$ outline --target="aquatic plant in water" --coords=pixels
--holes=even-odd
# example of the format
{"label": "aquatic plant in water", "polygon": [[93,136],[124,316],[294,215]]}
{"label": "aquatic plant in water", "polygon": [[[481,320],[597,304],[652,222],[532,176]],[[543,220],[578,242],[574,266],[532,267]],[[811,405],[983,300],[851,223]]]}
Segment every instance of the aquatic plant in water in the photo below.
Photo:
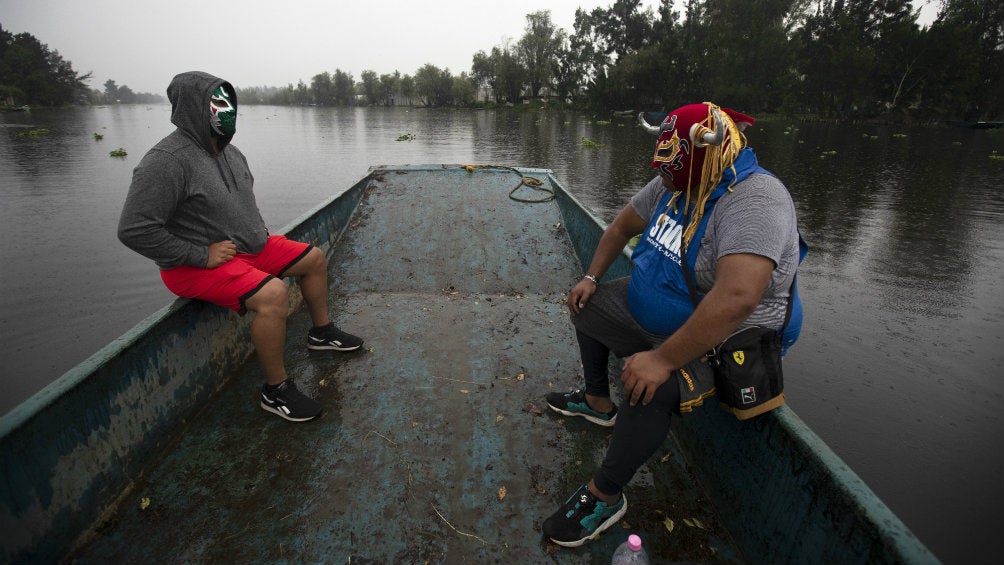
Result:
{"label": "aquatic plant in water", "polygon": [[17,133],[17,137],[30,137],[35,138],[47,135],[51,132],[46,128],[38,128],[26,131],[22,131]]}
{"label": "aquatic plant in water", "polygon": [[120,147],[118,149],[110,151],[110,156],[113,157],[127,157],[127,151]]}

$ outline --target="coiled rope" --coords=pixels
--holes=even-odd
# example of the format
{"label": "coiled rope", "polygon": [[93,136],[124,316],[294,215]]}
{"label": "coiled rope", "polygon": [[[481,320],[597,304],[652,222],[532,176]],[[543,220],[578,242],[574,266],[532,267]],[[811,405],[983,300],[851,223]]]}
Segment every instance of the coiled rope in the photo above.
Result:
{"label": "coiled rope", "polygon": [[[538,178],[524,175],[515,168],[510,166],[486,164],[488,165],[462,165],[461,167],[470,172],[480,168],[486,168],[508,170],[516,174],[520,177],[520,181],[509,193],[509,198],[516,201],[527,203],[542,203],[555,199],[555,194],[553,189],[545,187],[543,181]],[[544,193],[548,195],[538,199],[531,199],[514,196],[515,192],[524,186]]]}

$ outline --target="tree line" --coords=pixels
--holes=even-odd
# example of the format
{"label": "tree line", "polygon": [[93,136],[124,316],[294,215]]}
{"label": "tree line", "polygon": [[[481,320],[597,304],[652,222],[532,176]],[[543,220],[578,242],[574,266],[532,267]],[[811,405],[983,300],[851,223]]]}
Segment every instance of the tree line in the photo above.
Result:
{"label": "tree line", "polygon": [[79,104],[135,103],[153,103],[167,101],[163,95],[134,92],[126,86],[119,87],[113,80],[106,81],[104,91],[89,89],[86,83],[91,79],[91,73],[81,74],[74,70],[70,62],[64,60],[56,50],[52,50],[29,33],[11,34],[0,25],[0,105],[9,107],[27,105],[54,107]]}
{"label": "tree line", "polygon": [[[311,105],[387,105],[462,106],[514,104],[537,99],[599,112],[616,111],[667,110],[692,101],[711,100],[747,111],[810,114],[828,118],[887,118],[923,121],[943,119],[1001,119],[1004,108],[1004,0],[938,0],[938,14],[930,25],[921,26],[910,0],[662,0],[656,10],[641,7],[641,0],[615,0],[609,7],[576,11],[572,32],[556,27],[547,9],[528,14],[522,37],[473,54],[471,68],[457,75],[428,63],[411,75],[363,70],[359,80],[339,68],[284,87],[238,88],[238,100],[246,104]],[[10,45],[29,43],[22,33],[12,37],[0,28],[0,96],[17,92],[65,103],[79,102],[88,75],[78,76],[54,51],[40,60],[51,70],[55,87],[35,92],[30,76],[12,71],[25,68],[23,53]]]}

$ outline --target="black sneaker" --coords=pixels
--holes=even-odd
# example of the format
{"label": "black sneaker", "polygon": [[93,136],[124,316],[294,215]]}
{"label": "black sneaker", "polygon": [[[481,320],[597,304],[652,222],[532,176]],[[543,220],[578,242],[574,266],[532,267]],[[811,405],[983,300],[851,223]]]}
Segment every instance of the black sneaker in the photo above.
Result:
{"label": "black sneaker", "polygon": [[607,427],[614,426],[617,412],[616,406],[609,412],[605,413],[596,411],[589,407],[585,397],[585,393],[580,389],[569,393],[550,393],[546,395],[546,402],[551,409],[566,416],[580,416],[591,422]]}
{"label": "black sneaker", "polygon": [[327,325],[309,330],[307,340],[307,348],[314,350],[324,350],[353,351],[360,348],[364,341],[360,338],[339,330],[332,322]]}
{"label": "black sneaker", "polygon": [[567,547],[578,547],[587,541],[596,537],[623,517],[627,510],[626,498],[622,495],[617,504],[611,506],[597,499],[589,490],[587,485],[582,485],[554,514],[544,521],[542,528],[543,533],[556,544]]}
{"label": "black sneaker", "polygon": [[300,422],[312,420],[320,414],[322,409],[319,403],[300,392],[291,378],[287,379],[275,387],[264,384],[261,390],[261,408],[265,410],[276,414],[289,421]]}

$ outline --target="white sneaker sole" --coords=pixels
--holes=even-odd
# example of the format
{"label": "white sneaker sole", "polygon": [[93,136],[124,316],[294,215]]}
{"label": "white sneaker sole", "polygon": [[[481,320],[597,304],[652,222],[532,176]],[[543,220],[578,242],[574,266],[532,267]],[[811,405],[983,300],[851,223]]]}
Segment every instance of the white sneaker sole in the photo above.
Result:
{"label": "white sneaker sole", "polygon": [[291,416],[280,409],[274,408],[261,401],[260,405],[262,409],[277,415],[289,421],[296,422],[302,422],[309,421],[316,418],[319,414],[312,416],[299,418]]}
{"label": "white sneaker sole", "polygon": [[548,406],[554,411],[566,416],[573,417],[582,417],[591,422],[604,427],[614,427],[616,420],[616,415],[612,418],[608,420],[604,420],[581,412],[573,412],[561,409],[548,403]]}
{"label": "white sneaker sole", "polygon": [[322,344],[313,344],[308,342],[307,348],[313,350],[332,350],[344,352],[354,351],[360,348],[361,344],[356,346],[344,347],[326,343]]}

